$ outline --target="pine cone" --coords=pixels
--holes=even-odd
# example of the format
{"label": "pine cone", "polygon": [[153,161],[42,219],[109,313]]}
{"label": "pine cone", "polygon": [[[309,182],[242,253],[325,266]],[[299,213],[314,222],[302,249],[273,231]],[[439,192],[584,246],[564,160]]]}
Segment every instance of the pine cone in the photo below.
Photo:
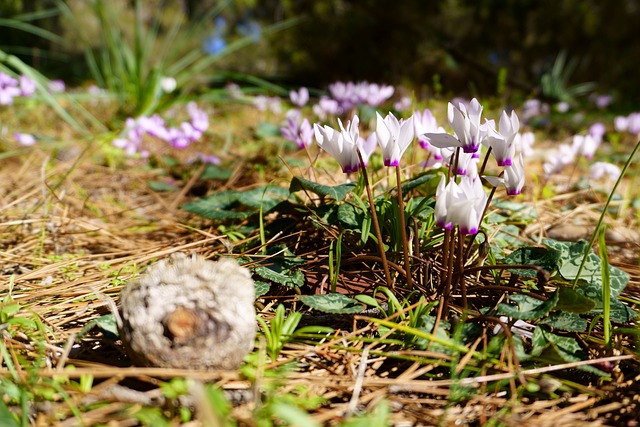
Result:
{"label": "pine cone", "polygon": [[235,260],[227,258],[215,262],[206,260],[198,255],[189,256],[177,253],[149,267],[146,273],[137,281],[128,283],[121,292],[121,314],[120,336],[130,358],[136,365],[178,368],[201,369],[235,369],[242,361],[245,355],[253,349],[256,334],[255,287],[248,270],[238,265]]}

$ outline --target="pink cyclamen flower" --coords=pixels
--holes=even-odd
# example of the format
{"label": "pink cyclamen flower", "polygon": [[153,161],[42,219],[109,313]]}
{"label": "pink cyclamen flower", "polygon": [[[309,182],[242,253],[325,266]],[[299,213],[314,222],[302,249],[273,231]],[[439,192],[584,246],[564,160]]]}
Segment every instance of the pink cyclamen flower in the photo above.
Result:
{"label": "pink cyclamen flower", "polygon": [[558,112],[563,113],[565,113],[569,111],[571,106],[570,105],[569,103],[562,101],[564,102],[558,102],[555,106]]}
{"label": "pink cyclamen flower", "polygon": [[34,94],[36,90],[36,85],[34,81],[30,78],[26,76],[23,75],[19,77],[21,96],[26,97],[28,97]]}
{"label": "pink cyclamen flower", "polygon": [[320,98],[317,104],[312,107],[314,113],[320,120],[324,120],[330,115],[337,115],[342,113],[342,109],[337,101],[333,99],[324,96]]}
{"label": "pink cyclamen flower", "polygon": [[66,86],[63,80],[51,80],[49,83],[49,90],[53,93],[60,93],[65,92],[66,88]]}
{"label": "pink cyclamen flower", "polygon": [[18,81],[12,77],[4,73],[0,72],[0,105],[8,105],[13,104],[13,99],[21,95],[21,91],[18,87]]}
{"label": "pink cyclamen flower", "polygon": [[524,121],[528,121],[536,117],[540,116],[549,112],[549,104],[544,103],[537,99],[530,99],[525,101],[522,108],[522,117]]}
{"label": "pink cyclamen flower", "polygon": [[594,94],[593,98],[592,99],[594,103],[598,108],[603,109],[607,107],[612,103],[613,99],[614,98],[610,95],[602,95]]}
{"label": "pink cyclamen flower", "polygon": [[412,99],[407,96],[403,96],[402,98],[394,103],[394,109],[398,111],[405,111],[410,109],[412,104],[411,100]]}
{"label": "pink cyclamen flower", "polygon": [[214,155],[210,154],[208,155],[201,152],[196,152],[194,157],[187,162],[189,163],[193,163],[198,161],[206,164],[210,164],[219,165],[221,162],[220,158]]}
{"label": "pink cyclamen flower", "polygon": [[207,113],[203,110],[198,107],[196,103],[192,101],[187,104],[187,111],[190,117],[192,126],[201,133],[203,133],[208,129],[209,125],[209,119]]}
{"label": "pink cyclamen flower", "polygon": [[628,126],[627,131],[632,134],[636,135],[640,135],[640,112],[634,112],[636,113],[631,113],[628,117]]}
{"label": "pink cyclamen flower", "polygon": [[21,145],[24,146],[33,146],[36,142],[36,140],[34,136],[30,134],[15,132],[13,135],[15,140]]}
{"label": "pink cyclamen flower", "polygon": [[395,91],[394,87],[387,85],[370,84],[366,85],[365,90],[366,94],[364,100],[367,104],[374,107],[378,106],[387,100],[392,96]]}
{"label": "pink cyclamen flower", "polygon": [[378,143],[382,149],[383,153],[384,166],[398,166],[402,155],[414,138],[415,134],[413,116],[406,120],[403,119],[399,120],[390,112],[384,119],[379,113],[376,113],[377,117],[376,132]]}
{"label": "pink cyclamen flower", "polygon": [[302,87],[297,91],[293,90],[289,92],[289,96],[292,103],[297,106],[301,108],[307,104],[309,100],[309,92],[306,87]]}
{"label": "pink cyclamen flower", "polygon": [[287,119],[284,126],[280,129],[283,136],[288,140],[295,143],[300,149],[310,145],[313,140],[314,132],[309,121],[305,118],[301,120],[301,116],[299,110],[291,110],[287,114]]}
{"label": "pink cyclamen flower", "polygon": [[263,111],[269,111],[275,114],[280,114],[282,111],[281,100],[277,97],[269,97],[261,95],[253,98],[253,104],[258,110]]}
{"label": "pink cyclamen flower", "polygon": [[481,184],[480,180],[466,177],[462,177],[458,185],[453,179],[446,185],[446,179],[443,175],[436,192],[436,203],[434,212],[436,223],[440,228],[451,229],[455,226],[459,226],[461,234],[476,234],[478,231],[485,205],[487,201],[487,196]]}
{"label": "pink cyclamen flower", "polygon": [[623,116],[618,116],[614,118],[614,127],[617,132],[622,132],[627,131],[629,123],[629,121],[627,117]]}
{"label": "pink cyclamen flower", "polygon": [[321,149],[327,152],[338,161],[344,173],[348,173],[357,172],[361,166],[360,159],[358,155],[359,145],[358,147],[359,135],[359,119],[356,114],[351,121],[347,121],[346,128],[339,119],[340,132],[326,125],[321,127],[318,123],[314,124],[314,132],[316,140]]}
{"label": "pink cyclamen flower", "polygon": [[606,128],[604,124],[600,122],[595,122],[597,123],[592,124],[589,129],[589,134],[595,138],[601,141],[603,137],[606,132]]}
{"label": "pink cyclamen flower", "polygon": [[164,121],[159,115],[155,114],[152,117],[142,116],[136,119],[135,123],[131,123],[130,126],[135,126],[139,130],[141,134],[147,133],[153,136],[166,141],[170,140],[170,136]]}

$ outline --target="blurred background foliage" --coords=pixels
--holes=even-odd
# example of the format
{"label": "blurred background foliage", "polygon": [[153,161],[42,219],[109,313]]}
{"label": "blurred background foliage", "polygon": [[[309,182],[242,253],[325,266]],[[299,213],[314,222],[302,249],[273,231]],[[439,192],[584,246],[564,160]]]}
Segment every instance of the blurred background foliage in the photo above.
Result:
{"label": "blurred background foliage", "polygon": [[[144,0],[143,5],[145,24],[159,26],[158,35],[169,31],[177,16],[187,24],[198,21],[214,7],[220,8],[224,26],[212,18],[206,33],[232,38],[240,33],[256,35],[255,43],[216,63],[216,70],[232,70],[253,74],[285,85],[319,87],[337,80],[365,80],[396,84],[410,84],[420,96],[441,94],[472,95],[518,94],[560,100],[593,92],[613,95],[617,109],[632,109],[640,104],[638,63],[640,59],[640,33],[636,28],[640,18],[640,0],[444,0],[232,0],[222,8],[219,0]],[[92,0],[0,0],[0,17],[18,19],[62,36],[62,41],[44,38],[17,28],[0,24],[0,49],[16,55],[29,64],[71,82],[83,82],[92,78],[82,57],[87,41],[99,42],[99,22],[91,12]],[[135,17],[133,0],[110,0],[107,5],[118,15],[123,34],[133,36]],[[302,18],[295,26],[272,34],[261,34],[260,29],[291,18]],[[71,21],[55,11],[63,3],[78,17]],[[194,39],[187,49],[202,49],[204,40]],[[574,86],[593,81],[593,86]],[[81,39],[76,36],[78,30],[86,36]]]}

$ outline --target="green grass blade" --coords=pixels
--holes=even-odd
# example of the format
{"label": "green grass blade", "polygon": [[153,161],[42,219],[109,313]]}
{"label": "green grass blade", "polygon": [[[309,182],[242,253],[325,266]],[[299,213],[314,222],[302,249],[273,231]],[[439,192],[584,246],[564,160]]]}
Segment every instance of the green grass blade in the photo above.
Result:
{"label": "green grass blade", "polygon": [[582,270],[583,270],[590,252],[600,231],[603,226],[604,218],[607,213],[609,205],[613,199],[617,189],[634,158],[640,148],[640,140],[639,140],[629,156],[622,169],[620,175],[614,185],[603,207],[603,209],[589,243],[585,248],[585,252],[574,281],[573,288],[577,287]]}
{"label": "green grass blade", "polygon": [[606,247],[605,233],[606,227],[602,227],[599,232],[599,253],[601,262],[602,280],[602,292],[604,335],[605,345],[609,347],[611,340],[611,332],[610,309],[611,300],[610,277],[610,268],[608,260],[608,255]]}
{"label": "green grass blade", "polygon": [[50,41],[57,43],[62,43],[64,38],[52,32],[37,26],[24,22],[19,21],[14,19],[10,19],[0,18],[0,27],[4,27],[11,28],[26,32]]}
{"label": "green grass blade", "polygon": [[6,404],[0,399],[0,425],[7,427],[20,427],[20,424],[16,420],[11,412],[8,408]]}
{"label": "green grass blade", "polygon": [[[13,55],[9,55],[0,50],[0,69],[3,69],[10,72],[10,70],[1,65],[3,63],[8,64],[13,69],[33,80],[38,88],[38,95],[42,97],[54,110],[62,118],[77,131],[85,135],[89,134],[88,129],[65,110],[47,90],[48,79]],[[93,123],[99,123],[98,119],[93,118]]]}

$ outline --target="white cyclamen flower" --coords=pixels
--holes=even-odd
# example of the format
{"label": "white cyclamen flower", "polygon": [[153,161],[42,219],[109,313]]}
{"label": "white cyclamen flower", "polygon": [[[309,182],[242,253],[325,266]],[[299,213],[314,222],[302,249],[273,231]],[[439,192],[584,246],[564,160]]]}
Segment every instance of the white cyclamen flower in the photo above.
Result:
{"label": "white cyclamen flower", "polygon": [[581,155],[588,159],[592,158],[600,144],[600,139],[589,134],[584,136],[582,135],[574,135],[573,140],[572,148],[576,155]]}
{"label": "white cyclamen flower", "polygon": [[447,229],[452,229],[455,225],[459,226],[461,234],[477,234],[485,206],[487,201],[487,197],[480,180],[467,177],[462,177],[459,185],[453,180],[445,185],[446,178],[443,177],[437,188],[436,196],[435,217],[437,226]]}
{"label": "white cyclamen flower", "polygon": [[314,132],[316,140],[319,146],[337,160],[341,167],[344,173],[350,173],[358,171],[361,165],[358,154],[359,144],[359,131],[358,127],[359,123],[359,119],[356,114],[351,121],[347,121],[346,128],[339,119],[340,132],[328,126],[321,126],[314,123]]}
{"label": "white cyclamen flower", "polygon": [[293,104],[299,107],[304,107],[308,103],[309,99],[309,92],[306,87],[302,87],[297,91],[293,90],[289,92],[290,99]]}
{"label": "white cyclamen flower", "polygon": [[500,177],[486,176],[485,178],[492,186],[496,187],[500,185],[504,185],[508,195],[515,195],[520,194],[525,182],[524,165],[523,155],[520,153],[515,163],[512,164],[505,167],[504,171],[504,175],[501,179]]}
{"label": "white cyclamen flower", "polygon": [[377,112],[377,118],[376,133],[378,140],[383,152],[383,160],[385,166],[398,166],[401,156],[413,140],[415,135],[413,117],[406,120],[402,119],[399,121],[391,112],[384,118]]}
{"label": "white cyclamen flower", "polygon": [[594,180],[598,180],[606,176],[608,178],[615,181],[620,177],[621,171],[619,167],[613,164],[605,162],[596,162],[590,167],[589,178]]}
{"label": "white cyclamen flower", "polygon": [[428,139],[430,144],[440,148],[451,147],[461,147],[465,153],[474,153],[478,150],[483,138],[480,121],[483,107],[474,97],[467,107],[461,102],[456,106],[450,102],[448,105],[448,120],[455,133],[455,137],[446,133],[427,133],[423,135]]}
{"label": "white cyclamen flower", "polygon": [[484,144],[491,147],[493,156],[495,157],[499,166],[506,166],[511,165],[515,154],[515,140],[518,134],[519,126],[519,121],[517,116],[513,110],[510,116],[503,110],[499,124],[499,129],[497,132],[492,121],[488,122],[488,135],[484,141]]}

